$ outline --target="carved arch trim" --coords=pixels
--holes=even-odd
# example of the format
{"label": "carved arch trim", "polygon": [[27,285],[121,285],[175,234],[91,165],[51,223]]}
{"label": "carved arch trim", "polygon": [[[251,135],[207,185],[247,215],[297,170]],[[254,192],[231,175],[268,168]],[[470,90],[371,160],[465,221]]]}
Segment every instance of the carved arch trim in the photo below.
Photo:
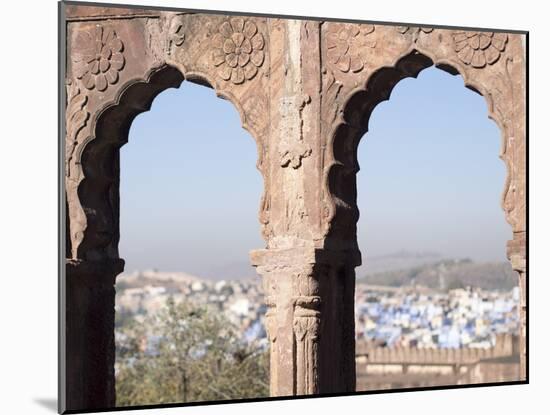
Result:
{"label": "carved arch trim", "polygon": [[[323,84],[329,97],[328,103],[322,103],[326,114],[330,104],[335,106],[332,122],[326,126],[325,136],[327,137],[326,156],[323,185],[326,198],[323,204],[325,223],[325,233],[329,240],[336,237],[338,245],[342,243],[348,248],[357,249],[355,238],[355,228],[359,215],[356,203],[356,193],[355,178],[359,168],[357,157],[357,147],[362,136],[367,132],[370,116],[375,107],[381,102],[388,100],[394,87],[403,79],[409,77],[416,78],[421,71],[429,67],[434,66],[453,75],[460,75],[464,81],[464,86],[485,97],[488,110],[488,117],[495,122],[501,133],[501,146],[499,156],[506,165],[506,177],[501,199],[501,205],[504,210],[507,221],[515,228],[516,224],[510,213],[515,207],[514,202],[509,200],[514,180],[510,148],[510,137],[514,137],[517,133],[513,131],[514,109],[506,107],[506,97],[511,98],[513,93],[508,66],[511,57],[505,55],[500,58],[504,60],[504,72],[494,70],[493,75],[497,77],[498,87],[488,85],[480,74],[488,69],[478,69],[468,70],[458,57],[451,53],[441,56],[417,43],[415,38],[409,46],[390,61],[374,69],[353,86],[346,85],[346,80],[337,80],[334,74],[324,67],[323,73],[326,80]],[[344,234],[351,239],[345,241],[339,240]],[[495,95],[500,95],[497,102]]]}
{"label": "carved arch trim", "polygon": [[[71,254],[73,259],[97,260],[118,258],[118,192],[119,166],[117,150],[128,141],[129,129],[134,118],[141,113],[148,111],[157,95],[169,88],[177,88],[186,80],[212,88],[218,97],[230,101],[239,113],[241,125],[253,138],[256,143],[258,157],[256,166],[262,175],[264,188],[260,204],[260,220],[263,226],[268,223],[264,206],[267,192],[266,187],[267,183],[263,165],[265,151],[261,134],[266,133],[255,126],[237,97],[207,73],[195,70],[187,70],[184,65],[173,61],[169,61],[149,69],[143,77],[134,77],[118,85],[114,97],[106,102],[97,110],[90,110],[85,120],[86,128],[79,128],[74,137],[77,144],[72,151],[70,162],[72,165],[66,178],[70,219],[70,236]],[[77,142],[76,138],[80,132],[87,133],[84,139]],[[68,94],[68,106],[72,105]]]}

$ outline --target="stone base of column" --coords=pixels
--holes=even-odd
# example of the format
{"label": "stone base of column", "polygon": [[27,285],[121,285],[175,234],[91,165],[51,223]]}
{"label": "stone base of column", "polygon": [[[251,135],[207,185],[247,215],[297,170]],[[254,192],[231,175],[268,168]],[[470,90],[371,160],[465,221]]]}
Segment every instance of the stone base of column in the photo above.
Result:
{"label": "stone base of column", "polygon": [[355,268],[360,262],[360,255],[358,251],[351,252],[331,251],[320,249],[299,247],[290,249],[271,249],[251,251],[251,262],[264,279],[264,289],[268,308],[265,324],[270,342],[270,392],[272,396],[281,396],[349,392],[355,391],[355,343],[354,310]]}
{"label": "stone base of column", "polygon": [[115,278],[123,270],[124,262],[121,258],[107,261],[91,261],[67,260],[65,283],[63,287],[65,304],[60,311],[61,317],[65,322],[64,341],[62,335],[60,349],[65,355],[65,370],[60,375],[63,401],[59,403],[62,410],[86,410],[111,408],[115,406],[115,383],[114,374],[115,352],[114,334],[115,304]]}

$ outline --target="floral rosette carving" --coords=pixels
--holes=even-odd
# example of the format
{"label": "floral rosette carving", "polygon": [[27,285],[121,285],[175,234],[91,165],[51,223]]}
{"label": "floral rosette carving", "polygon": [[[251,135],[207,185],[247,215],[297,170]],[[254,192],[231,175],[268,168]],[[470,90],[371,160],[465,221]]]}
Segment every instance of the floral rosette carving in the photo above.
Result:
{"label": "floral rosette carving", "polygon": [[457,31],[452,34],[455,46],[455,50],[460,60],[467,65],[470,65],[476,68],[482,68],[489,64],[493,64],[498,61],[502,53],[505,49],[508,38],[507,33],[481,32]]}
{"label": "floral rosette carving", "polygon": [[258,32],[256,24],[250,20],[245,20],[241,18],[234,18],[224,21],[220,26],[218,32],[214,36],[212,42],[214,49],[212,56],[212,60],[214,65],[219,68],[218,73],[222,79],[238,84],[251,79],[257,74],[259,67],[264,63],[264,38],[262,34]]}
{"label": "floral rosette carving", "polygon": [[366,49],[375,47],[376,42],[368,39],[369,36],[375,29],[374,25],[362,25],[343,23],[330,24],[327,35],[327,56],[329,61],[333,64],[341,71],[345,73],[350,71],[354,72],[358,72],[363,69],[367,59],[365,55]]}
{"label": "floral rosette carving", "polygon": [[113,29],[106,29],[98,25],[93,32],[83,31],[78,33],[73,44],[73,72],[77,79],[81,80],[84,87],[90,90],[97,88],[98,91],[105,91],[109,84],[115,84],[118,80],[118,72],[124,67],[125,61],[122,51],[124,47],[122,42],[117,36]]}

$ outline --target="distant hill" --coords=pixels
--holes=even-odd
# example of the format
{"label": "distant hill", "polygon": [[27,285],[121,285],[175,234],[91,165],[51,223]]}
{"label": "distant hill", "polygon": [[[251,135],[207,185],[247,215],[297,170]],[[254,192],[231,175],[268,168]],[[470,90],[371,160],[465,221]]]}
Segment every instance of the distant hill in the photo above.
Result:
{"label": "distant hill", "polygon": [[256,278],[260,278],[256,271],[255,267],[253,267],[248,259],[240,261],[235,261],[226,263],[220,266],[205,267],[200,274],[204,279],[221,280],[232,280]]}
{"label": "distant hill", "polygon": [[357,274],[358,282],[362,282],[375,285],[400,286],[420,285],[439,290],[445,290],[470,286],[490,290],[509,290],[517,285],[517,276],[508,262],[494,262],[476,263],[469,259],[446,259],[431,263],[379,272],[364,274]]}
{"label": "distant hill", "polygon": [[199,277],[183,272],[161,272],[154,270],[146,270],[144,271],[138,271],[131,273],[123,273],[118,276],[117,275],[116,284],[117,291],[122,291],[128,288],[137,288],[147,286],[147,285],[169,287],[178,287],[182,285],[190,284],[196,281],[201,281]]}
{"label": "distant hill", "polygon": [[[431,252],[416,253],[405,251],[400,251],[395,253],[382,256],[363,258],[365,265],[356,269],[357,282],[372,285],[388,286],[395,287],[417,285],[439,290],[444,290],[469,286],[492,290],[509,290],[517,285],[517,276],[508,262],[474,262],[469,259],[445,259],[439,254]],[[148,285],[170,287],[178,287],[202,280],[208,280],[213,281],[250,279],[257,282],[262,280],[251,265],[243,261],[228,264],[224,267],[209,269],[199,275],[193,275],[181,272],[171,272],[145,271],[123,274],[117,277],[117,290],[123,290],[130,287],[142,287]]]}
{"label": "distant hill", "polygon": [[367,253],[363,253],[363,265],[356,268],[356,275],[361,275],[372,274],[389,271],[406,269],[432,263],[435,263],[444,259],[444,258],[441,254],[433,252],[413,252],[404,250],[400,250],[390,254],[375,256],[371,256]]}

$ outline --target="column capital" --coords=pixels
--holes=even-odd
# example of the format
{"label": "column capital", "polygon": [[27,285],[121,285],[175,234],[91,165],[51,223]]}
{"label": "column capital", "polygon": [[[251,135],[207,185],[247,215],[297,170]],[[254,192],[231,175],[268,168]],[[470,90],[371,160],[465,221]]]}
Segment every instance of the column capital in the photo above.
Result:
{"label": "column capital", "polygon": [[252,250],[250,253],[251,264],[256,267],[267,266],[302,266],[306,264],[328,264],[332,265],[336,264],[347,265],[354,267],[361,264],[361,254],[359,250],[350,250],[340,251],[321,248],[309,247],[294,247],[296,248],[273,249],[264,249]]}

